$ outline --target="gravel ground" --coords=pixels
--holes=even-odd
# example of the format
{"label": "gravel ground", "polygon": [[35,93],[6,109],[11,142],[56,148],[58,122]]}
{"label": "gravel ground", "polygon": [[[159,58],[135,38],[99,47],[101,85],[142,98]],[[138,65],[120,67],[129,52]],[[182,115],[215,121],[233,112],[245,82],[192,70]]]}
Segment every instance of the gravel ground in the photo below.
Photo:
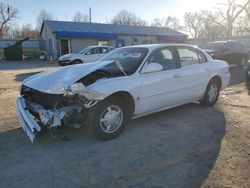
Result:
{"label": "gravel ground", "polygon": [[23,187],[27,188],[60,187],[129,187],[133,188],[150,187],[239,187],[250,187],[250,108],[250,98],[244,85],[244,69],[231,68],[232,77],[231,86],[223,91],[216,106],[207,108],[195,103],[190,104],[131,121],[122,135],[116,139],[105,142],[97,140],[90,135],[85,127],[78,129],[65,128],[59,131],[59,135],[65,135],[71,139],[67,141],[51,137],[47,133],[37,139],[32,145],[20,127],[15,111],[15,100],[18,95],[18,89],[23,79],[34,73],[55,68],[57,65],[51,65],[44,62],[0,62],[0,175],[0,187]]}

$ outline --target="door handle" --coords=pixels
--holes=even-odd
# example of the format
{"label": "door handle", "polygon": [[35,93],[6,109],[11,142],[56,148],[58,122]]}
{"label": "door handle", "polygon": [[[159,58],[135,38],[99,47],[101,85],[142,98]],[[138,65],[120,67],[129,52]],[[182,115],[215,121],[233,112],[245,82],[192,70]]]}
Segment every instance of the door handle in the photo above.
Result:
{"label": "door handle", "polygon": [[175,74],[174,74],[173,78],[179,78],[181,75],[177,73]]}

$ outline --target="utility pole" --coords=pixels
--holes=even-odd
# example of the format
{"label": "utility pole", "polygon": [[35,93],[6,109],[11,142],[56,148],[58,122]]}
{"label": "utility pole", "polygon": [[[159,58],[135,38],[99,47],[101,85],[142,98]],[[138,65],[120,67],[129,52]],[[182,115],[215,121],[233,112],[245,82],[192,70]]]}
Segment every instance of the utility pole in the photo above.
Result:
{"label": "utility pole", "polygon": [[91,7],[89,7],[89,21],[91,24],[92,20],[92,16]]}

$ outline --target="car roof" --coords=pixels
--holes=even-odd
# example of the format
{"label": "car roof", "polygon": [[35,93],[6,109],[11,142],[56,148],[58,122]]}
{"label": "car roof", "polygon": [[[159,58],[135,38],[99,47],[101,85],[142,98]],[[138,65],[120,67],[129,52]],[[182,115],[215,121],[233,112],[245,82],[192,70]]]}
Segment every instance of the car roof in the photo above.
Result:
{"label": "car roof", "polygon": [[197,46],[188,44],[178,43],[169,43],[165,44],[145,44],[141,45],[127,46],[121,48],[146,48],[150,50],[163,47],[167,47],[178,46],[190,47],[197,48]]}
{"label": "car roof", "polygon": [[240,41],[234,40],[228,40],[226,41],[219,41],[209,42],[209,44],[219,44],[232,43],[242,43]]}
{"label": "car roof", "polygon": [[90,48],[101,47],[105,47],[112,48],[114,47],[108,46],[100,46],[96,45],[93,45],[89,46],[86,47]]}

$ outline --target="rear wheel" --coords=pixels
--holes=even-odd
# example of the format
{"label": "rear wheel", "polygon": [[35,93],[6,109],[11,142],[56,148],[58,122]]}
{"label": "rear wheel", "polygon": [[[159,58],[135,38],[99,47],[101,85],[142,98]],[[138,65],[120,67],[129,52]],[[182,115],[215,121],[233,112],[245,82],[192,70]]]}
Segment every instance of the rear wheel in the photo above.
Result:
{"label": "rear wheel", "polygon": [[201,104],[206,106],[210,106],[214,105],[217,101],[218,99],[221,87],[220,82],[218,79],[212,79],[209,83],[205,92],[205,94],[202,100],[200,100],[200,102]]}
{"label": "rear wheel", "polygon": [[125,125],[128,119],[128,117],[124,103],[118,98],[116,97],[112,97],[98,103],[93,107],[89,110],[89,117],[88,121],[92,132],[95,137],[102,140],[110,140],[120,135],[125,127]]}

